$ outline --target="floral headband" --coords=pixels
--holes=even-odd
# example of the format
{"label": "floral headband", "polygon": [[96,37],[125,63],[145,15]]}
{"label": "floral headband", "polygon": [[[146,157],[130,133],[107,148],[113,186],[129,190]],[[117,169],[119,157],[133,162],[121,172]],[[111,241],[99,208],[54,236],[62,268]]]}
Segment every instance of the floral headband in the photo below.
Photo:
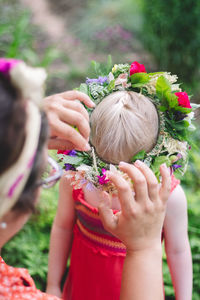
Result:
{"label": "floral headband", "polygon": [[23,99],[27,100],[25,109],[27,114],[26,123],[26,136],[22,151],[19,157],[15,163],[1,175],[0,180],[0,218],[13,207],[24,188],[29,176],[33,164],[38,142],[40,132],[41,120],[41,115],[38,107],[40,104],[43,97],[43,86],[47,76],[45,70],[41,68],[33,68],[26,65],[23,61],[12,59],[0,58],[0,71],[5,77],[9,77],[14,86],[21,92]]}
{"label": "floral headband", "polygon": [[[159,180],[160,175],[159,170],[159,166],[164,163],[173,171],[181,173],[183,175],[187,168],[189,144],[188,142],[189,132],[195,130],[192,120],[194,119],[194,110],[199,106],[190,102],[187,93],[182,91],[177,81],[178,77],[167,72],[147,73],[144,65],[135,61],[131,65],[127,64],[116,64],[106,75],[100,72],[100,68],[98,63],[93,62],[94,66],[97,71],[97,78],[93,79],[87,78],[86,83],[80,85],[79,90],[89,95],[96,104],[100,103],[106,96],[116,91],[134,91],[148,97],[156,107],[159,117],[160,126],[156,146],[149,152],[141,151],[131,158],[131,163],[139,159],[146,163],[153,171]],[[110,170],[117,171],[117,166],[110,165],[101,160],[97,155],[93,148],[91,152],[70,151],[58,152],[59,161],[63,168],[71,171],[68,175],[72,180],[72,184],[79,188],[86,183],[88,188],[97,187],[112,193],[115,189],[106,177],[106,170]],[[123,177],[128,177],[124,173]],[[79,171],[75,173],[72,171]]]}

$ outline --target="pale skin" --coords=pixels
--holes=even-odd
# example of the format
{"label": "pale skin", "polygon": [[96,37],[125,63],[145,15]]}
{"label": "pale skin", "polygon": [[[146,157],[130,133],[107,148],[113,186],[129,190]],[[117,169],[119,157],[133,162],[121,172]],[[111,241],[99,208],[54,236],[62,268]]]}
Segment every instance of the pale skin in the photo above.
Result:
{"label": "pale skin", "polygon": [[[62,93],[57,94],[47,97],[43,100],[44,108],[47,112],[50,129],[50,136],[48,146],[49,149],[67,150],[74,149],[85,151],[91,150],[88,143],[90,131],[89,122],[89,117],[87,112],[83,105],[80,102],[84,103],[86,106],[91,108],[95,106],[95,105],[86,94],[76,91],[67,91]],[[78,131],[72,127],[73,126],[77,126]]]}
{"label": "pale skin", "polygon": [[[114,216],[111,207],[112,200],[105,191],[100,198],[99,211],[105,228],[122,240],[127,247],[127,254],[124,265],[121,293],[121,300],[140,300],[147,299],[151,300],[163,299],[162,274],[162,252],[160,239],[165,213],[166,202],[170,192],[170,175],[165,165],[161,166],[162,184],[160,187],[152,171],[143,163],[132,165],[125,163],[120,163],[120,169],[128,174],[134,182],[135,198],[133,195],[131,188],[123,178],[118,174],[109,172],[107,175],[117,188],[121,211]],[[60,283],[66,264],[67,259],[70,252],[73,226],[75,221],[74,207],[69,180],[65,177],[63,177],[60,184],[60,192],[58,208],[52,229],[50,248],[49,268],[47,292],[61,297]]]}

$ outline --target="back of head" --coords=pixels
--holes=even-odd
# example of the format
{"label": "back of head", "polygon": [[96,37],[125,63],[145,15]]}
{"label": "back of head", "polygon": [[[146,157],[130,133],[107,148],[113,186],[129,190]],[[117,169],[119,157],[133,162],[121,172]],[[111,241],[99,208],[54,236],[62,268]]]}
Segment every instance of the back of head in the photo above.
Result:
{"label": "back of head", "polygon": [[8,167],[14,163],[18,157],[22,149],[25,138],[25,125],[24,125],[26,121],[25,104],[21,97],[19,90],[14,87],[11,82],[9,78],[0,73],[0,146],[0,174],[5,171]]}
{"label": "back of head", "polygon": [[109,95],[101,101],[99,105],[96,107],[91,116],[91,143],[95,148],[98,155],[104,161],[117,164],[121,161],[130,162],[131,158],[137,153],[142,150],[149,152],[154,146],[157,140],[159,123],[157,111],[150,99],[141,94],[135,92],[119,91],[120,92],[115,92]]}
{"label": "back of head", "polygon": [[[0,146],[0,178],[13,167],[19,159],[21,162],[21,156],[28,135],[27,130],[27,101],[30,101],[23,97],[20,89],[13,84],[10,77],[0,72]],[[48,134],[48,125],[46,115],[42,112],[38,112],[41,120],[40,125],[39,135],[36,140],[36,149],[30,149],[33,153],[34,160],[30,172],[20,196],[16,200],[13,204],[13,209],[14,209],[21,213],[29,211],[34,208],[34,204],[38,190],[36,183],[40,177],[44,167],[44,149]],[[1,197],[1,203],[8,201],[8,199]],[[10,178],[10,185],[12,184],[12,180],[16,179]],[[35,128],[35,124],[32,124],[33,131]],[[29,169],[28,165],[25,169]]]}

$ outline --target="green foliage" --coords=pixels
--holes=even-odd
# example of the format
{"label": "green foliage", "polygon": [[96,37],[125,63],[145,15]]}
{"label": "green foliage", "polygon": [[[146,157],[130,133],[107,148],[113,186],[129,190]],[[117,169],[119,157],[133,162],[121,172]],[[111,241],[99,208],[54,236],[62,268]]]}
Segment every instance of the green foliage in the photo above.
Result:
{"label": "green foliage", "polygon": [[200,55],[199,49],[200,41],[200,17],[199,19],[200,4],[200,0],[182,0],[184,1],[171,0],[167,1],[163,0],[144,0],[144,14],[143,39],[147,48],[153,53],[157,61],[159,69],[167,70],[179,76],[184,82],[191,85],[195,82],[199,81]]}
{"label": "green foliage", "polygon": [[[30,12],[26,10],[19,5],[18,1],[14,0],[6,1],[7,0],[2,0],[0,4],[1,17],[0,20],[0,56],[15,58],[21,59],[32,65],[39,66],[46,68],[52,64],[62,53],[53,47],[47,46],[43,52],[43,53],[39,55],[38,44],[42,44],[44,38],[41,32],[39,34],[38,28],[31,24],[31,16]],[[37,43],[35,37],[37,34]]]}
{"label": "green foliage", "polygon": [[146,154],[147,153],[143,150],[139,152],[134,156],[132,157],[131,161],[134,162],[137,160],[143,160]]}
{"label": "green foliage", "polygon": [[31,220],[24,227],[11,241],[6,244],[2,250],[2,256],[5,260],[7,264],[17,267],[23,267],[28,269],[30,274],[33,278],[38,288],[44,291],[45,290],[48,265],[49,237],[52,224],[55,214],[57,205],[58,193],[58,186],[54,186],[51,190],[43,190],[38,214],[32,216]]}
{"label": "green foliage", "polygon": [[131,76],[131,86],[134,88],[139,88],[144,86],[144,84],[148,83],[150,79],[150,78],[149,74],[145,73],[136,73],[132,75]]}
{"label": "green foliage", "polygon": [[100,63],[93,60],[92,62],[91,60],[91,66],[88,72],[92,78],[98,78],[100,76],[107,76],[111,70],[113,65],[112,60],[112,56],[108,54],[107,63]]}

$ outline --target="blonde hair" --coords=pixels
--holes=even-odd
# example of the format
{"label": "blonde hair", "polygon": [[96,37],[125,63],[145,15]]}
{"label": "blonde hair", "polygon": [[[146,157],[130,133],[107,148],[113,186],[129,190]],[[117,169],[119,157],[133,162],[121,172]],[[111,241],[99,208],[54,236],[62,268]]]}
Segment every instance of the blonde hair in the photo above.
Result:
{"label": "blonde hair", "polygon": [[110,163],[117,164],[121,161],[130,162],[131,158],[137,153],[142,150],[148,152],[152,149],[156,142],[158,134],[159,122],[157,111],[150,99],[141,94],[133,92],[123,91],[111,93],[100,102],[91,115],[91,142],[100,158],[105,161]]}

